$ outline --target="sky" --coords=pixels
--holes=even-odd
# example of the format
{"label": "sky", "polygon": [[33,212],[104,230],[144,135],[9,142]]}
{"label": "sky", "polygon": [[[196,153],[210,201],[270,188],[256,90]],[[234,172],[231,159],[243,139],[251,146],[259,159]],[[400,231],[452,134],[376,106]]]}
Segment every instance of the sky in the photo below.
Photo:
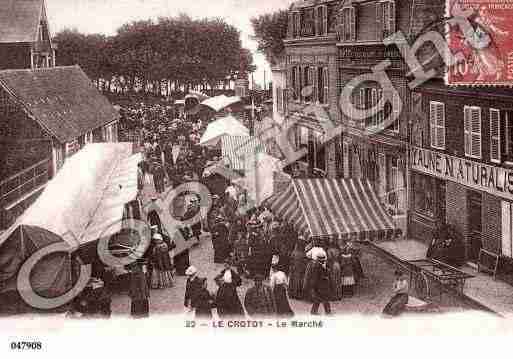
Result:
{"label": "sky", "polygon": [[253,34],[250,19],[255,16],[280,9],[285,9],[291,4],[292,0],[46,0],[51,30],[54,34],[65,28],[74,28],[84,33],[101,33],[112,36],[122,24],[131,21],[177,15],[181,13],[188,13],[192,18],[215,17],[223,17],[227,22],[240,30],[243,46],[253,51],[254,61],[258,68],[254,76],[255,82],[263,86],[264,80],[264,72],[268,83],[270,79],[270,68],[263,55],[256,52],[257,44],[250,38]]}

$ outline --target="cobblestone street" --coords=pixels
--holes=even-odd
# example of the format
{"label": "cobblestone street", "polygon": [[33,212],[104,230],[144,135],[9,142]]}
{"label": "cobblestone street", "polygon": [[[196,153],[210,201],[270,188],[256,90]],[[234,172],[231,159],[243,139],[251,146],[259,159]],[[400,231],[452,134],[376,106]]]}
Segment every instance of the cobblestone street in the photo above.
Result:
{"label": "cobblestone street", "polygon": [[[332,303],[332,307],[335,314],[350,314],[379,315],[390,298],[393,279],[394,267],[384,260],[373,253],[362,251],[362,263],[367,278],[363,280],[357,289],[354,298],[345,298],[341,301]],[[186,277],[175,277],[175,287],[162,290],[152,290],[150,301],[150,314],[184,314],[183,300]],[[191,250],[191,264],[198,268],[200,276],[208,278],[210,291],[215,292],[217,287],[213,279],[222,270],[223,264],[213,264],[213,250],[210,240],[203,240],[200,244]],[[112,305],[113,315],[127,316],[130,312],[130,300],[126,294],[119,294],[114,296]],[[311,304],[305,301],[291,300],[291,306],[297,315],[308,315]],[[237,290],[242,302],[246,291],[252,284],[252,281],[248,279],[243,279],[243,285]],[[452,312],[462,310],[459,306],[453,303],[442,303],[441,312]]]}

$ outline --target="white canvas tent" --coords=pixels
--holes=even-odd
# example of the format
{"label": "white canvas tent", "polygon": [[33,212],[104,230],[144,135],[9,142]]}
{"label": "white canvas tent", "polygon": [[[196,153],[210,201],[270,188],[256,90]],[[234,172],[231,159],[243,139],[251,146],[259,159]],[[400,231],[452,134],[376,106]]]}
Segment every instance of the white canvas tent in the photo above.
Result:
{"label": "white canvas tent", "polygon": [[219,95],[221,96],[212,97],[205,100],[201,102],[201,104],[208,107],[212,109],[213,111],[218,112],[232,105],[233,105],[242,101],[240,97],[236,96],[230,96],[230,97],[223,95]]}
{"label": "white canvas tent", "polygon": [[276,187],[280,184],[276,182],[281,182],[290,180],[290,176],[283,172],[280,165],[281,161],[280,160],[265,153],[256,153],[253,158],[248,158],[245,162],[245,176],[235,181],[235,183],[247,190],[248,197],[257,205],[261,205],[265,200],[274,195]]}
{"label": "white canvas tent", "polygon": [[230,115],[217,120],[216,120],[209,124],[205,132],[200,140],[200,145],[207,146],[216,146],[219,142],[222,137],[227,135],[230,136],[240,136],[249,137],[249,129],[245,127],[242,123],[233,116]]}
{"label": "white canvas tent", "polygon": [[87,145],[79,152],[67,160],[62,168],[48,184],[43,192],[33,205],[27,210],[12,228],[0,237],[1,246],[19,226],[30,226],[40,228],[59,236],[69,244],[72,249],[76,249],[81,245],[97,240],[100,236],[106,236],[118,232],[121,228],[121,222],[126,204],[137,198],[137,164],[142,159],[140,154],[132,155],[132,145],[128,143],[99,143]]}

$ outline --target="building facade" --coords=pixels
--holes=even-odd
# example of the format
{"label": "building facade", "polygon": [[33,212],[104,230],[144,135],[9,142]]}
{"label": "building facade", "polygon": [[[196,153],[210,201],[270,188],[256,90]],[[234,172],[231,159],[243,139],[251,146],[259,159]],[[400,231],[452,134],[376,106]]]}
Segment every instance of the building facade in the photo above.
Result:
{"label": "building facade", "polygon": [[53,44],[47,16],[45,0],[0,0],[0,70],[5,69],[31,69],[49,67],[55,66],[55,56],[56,46]]}
{"label": "building facade", "polygon": [[8,70],[0,71],[0,160],[0,229],[4,229],[13,223],[33,201],[62,166],[65,160],[77,152],[87,143],[98,142],[117,142],[118,113],[103,95],[101,95],[82,70],[76,66],[28,70]]}
{"label": "building facade", "polygon": [[[411,80],[411,69],[403,57],[400,41],[385,44],[388,37],[399,32],[403,35],[404,44],[413,43],[430,25],[443,17],[445,3],[441,0],[363,0],[313,1],[308,0],[294,3],[290,8],[288,37],[285,41],[287,77],[287,115],[298,124],[295,136],[295,143],[298,148],[303,147],[309,151],[306,161],[311,169],[322,169],[330,176],[370,180],[374,185],[380,199],[394,217],[398,226],[406,233],[408,228],[408,150],[411,125],[412,92],[409,85]],[[383,65],[384,61],[388,61],[382,72],[390,82],[393,91],[378,81],[366,80],[353,87],[352,80],[361,76],[372,74],[378,65]],[[335,126],[339,126],[340,134],[323,146],[319,145],[326,128],[319,124],[319,115],[324,113]],[[358,121],[350,109],[349,102],[358,110],[368,110],[369,115]],[[421,46],[417,54],[421,58],[434,53],[429,46]],[[351,95],[347,100],[340,95],[346,87],[350,88]],[[386,103],[380,111],[371,111],[383,99]],[[319,106],[324,110],[318,111]]]}
{"label": "building facade", "polygon": [[290,9],[288,34],[285,44],[286,61],[285,62],[287,87],[279,89],[282,93],[276,95],[284,100],[288,117],[296,124],[292,141],[297,148],[303,148],[307,150],[308,155],[299,162],[305,165],[307,176],[324,176],[335,177],[340,175],[342,170],[340,162],[337,158],[340,154],[340,135],[325,143],[325,138],[333,135],[326,132],[326,127],[322,125],[322,121],[331,121],[334,128],[340,123],[341,115],[338,105],[337,80],[338,76],[337,61],[337,50],[336,19],[339,1],[301,1],[293,4]]}
{"label": "building facade", "polygon": [[416,90],[417,115],[410,153],[411,171],[411,203],[410,232],[413,239],[424,240],[432,238],[438,224],[450,225],[457,240],[462,243],[461,254],[468,262],[477,263],[481,248],[506,258],[512,259],[513,148],[513,91],[508,89],[486,88],[453,88],[445,86],[443,80],[431,80]]}

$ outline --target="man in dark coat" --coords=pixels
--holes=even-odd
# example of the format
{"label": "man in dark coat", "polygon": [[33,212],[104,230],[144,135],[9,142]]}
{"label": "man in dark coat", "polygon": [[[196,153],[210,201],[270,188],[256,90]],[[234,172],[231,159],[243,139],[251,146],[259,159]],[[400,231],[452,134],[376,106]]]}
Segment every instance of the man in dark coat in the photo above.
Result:
{"label": "man in dark coat", "polygon": [[263,276],[260,274],[256,274],[254,280],[254,286],[247,290],[244,300],[244,306],[248,314],[253,317],[260,318],[268,318],[274,316],[276,313],[276,305],[271,288],[264,284],[263,283]]}
{"label": "man in dark coat", "polygon": [[214,251],[214,263],[223,263],[225,259],[229,256],[231,251],[230,244],[228,240],[229,231],[227,226],[222,217],[218,217],[215,225],[212,231],[212,239]]}
{"label": "man in dark coat", "polygon": [[331,315],[331,307],[329,301],[332,295],[332,287],[330,277],[330,273],[327,267],[327,255],[323,253],[318,255],[317,259],[315,261],[309,280],[310,282],[308,286],[311,292],[311,297],[313,304],[311,310],[311,315],[318,315],[319,307],[322,302],[326,314]]}

